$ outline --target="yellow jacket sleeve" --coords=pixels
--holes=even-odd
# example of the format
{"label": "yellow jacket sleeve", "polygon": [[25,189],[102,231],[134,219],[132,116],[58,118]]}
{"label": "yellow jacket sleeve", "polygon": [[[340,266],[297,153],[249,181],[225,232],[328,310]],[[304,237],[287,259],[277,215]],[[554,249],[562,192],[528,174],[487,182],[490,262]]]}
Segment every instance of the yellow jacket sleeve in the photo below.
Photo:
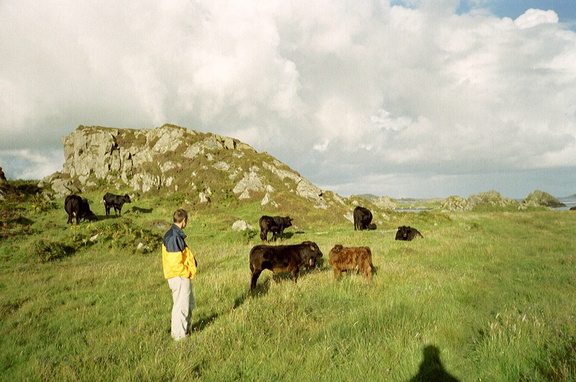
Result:
{"label": "yellow jacket sleeve", "polygon": [[197,268],[197,264],[194,256],[192,252],[189,247],[186,247],[184,251],[185,263],[186,266],[190,274],[189,277],[190,279],[194,279],[196,275]]}

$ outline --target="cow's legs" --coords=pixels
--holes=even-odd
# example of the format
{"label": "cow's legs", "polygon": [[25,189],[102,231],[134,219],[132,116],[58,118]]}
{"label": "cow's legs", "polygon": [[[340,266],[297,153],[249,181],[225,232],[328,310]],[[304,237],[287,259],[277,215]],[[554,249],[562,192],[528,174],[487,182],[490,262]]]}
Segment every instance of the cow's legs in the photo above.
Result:
{"label": "cow's legs", "polygon": [[297,269],[290,271],[291,279],[295,282],[293,283],[297,283],[298,269]]}
{"label": "cow's legs", "polygon": [[257,281],[262,271],[263,270],[253,270],[251,279],[251,283],[250,290],[252,290],[256,287]]}
{"label": "cow's legs", "polygon": [[334,275],[335,279],[339,279],[340,274],[340,270],[336,268],[334,268]]}

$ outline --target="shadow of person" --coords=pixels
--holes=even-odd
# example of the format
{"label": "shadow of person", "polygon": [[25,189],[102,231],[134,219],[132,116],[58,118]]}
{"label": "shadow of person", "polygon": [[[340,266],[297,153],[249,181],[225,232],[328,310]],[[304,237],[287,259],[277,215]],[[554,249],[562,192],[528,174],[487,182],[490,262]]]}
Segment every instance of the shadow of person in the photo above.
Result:
{"label": "shadow of person", "polygon": [[407,382],[459,382],[459,380],[447,372],[444,368],[440,359],[440,352],[438,348],[429,344],[423,350],[423,360],[420,365],[418,373]]}

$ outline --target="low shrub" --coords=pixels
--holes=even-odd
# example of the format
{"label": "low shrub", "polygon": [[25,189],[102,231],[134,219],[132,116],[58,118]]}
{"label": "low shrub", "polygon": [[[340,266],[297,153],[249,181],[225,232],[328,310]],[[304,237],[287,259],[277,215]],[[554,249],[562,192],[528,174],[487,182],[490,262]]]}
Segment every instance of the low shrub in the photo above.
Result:
{"label": "low shrub", "polygon": [[71,255],[75,252],[75,248],[71,246],[62,243],[56,242],[51,241],[46,239],[40,239],[35,243],[33,251],[33,256],[41,263],[46,263],[61,259]]}

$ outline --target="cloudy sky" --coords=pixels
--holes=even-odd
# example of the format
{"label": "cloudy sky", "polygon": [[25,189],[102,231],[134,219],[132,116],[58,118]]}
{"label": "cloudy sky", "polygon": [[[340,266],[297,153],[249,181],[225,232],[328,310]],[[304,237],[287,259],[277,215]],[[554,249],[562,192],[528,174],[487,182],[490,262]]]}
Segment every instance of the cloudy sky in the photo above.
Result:
{"label": "cloudy sky", "polygon": [[63,168],[62,137],[70,134],[80,125],[151,129],[169,122],[195,130],[234,137],[276,157],[320,187],[344,195],[370,193],[395,197],[444,197],[496,190],[508,197],[523,198],[538,188],[559,197],[576,194],[576,3],[572,0],[341,0],[152,1],[0,0],[0,164],[9,179],[39,179]]}

